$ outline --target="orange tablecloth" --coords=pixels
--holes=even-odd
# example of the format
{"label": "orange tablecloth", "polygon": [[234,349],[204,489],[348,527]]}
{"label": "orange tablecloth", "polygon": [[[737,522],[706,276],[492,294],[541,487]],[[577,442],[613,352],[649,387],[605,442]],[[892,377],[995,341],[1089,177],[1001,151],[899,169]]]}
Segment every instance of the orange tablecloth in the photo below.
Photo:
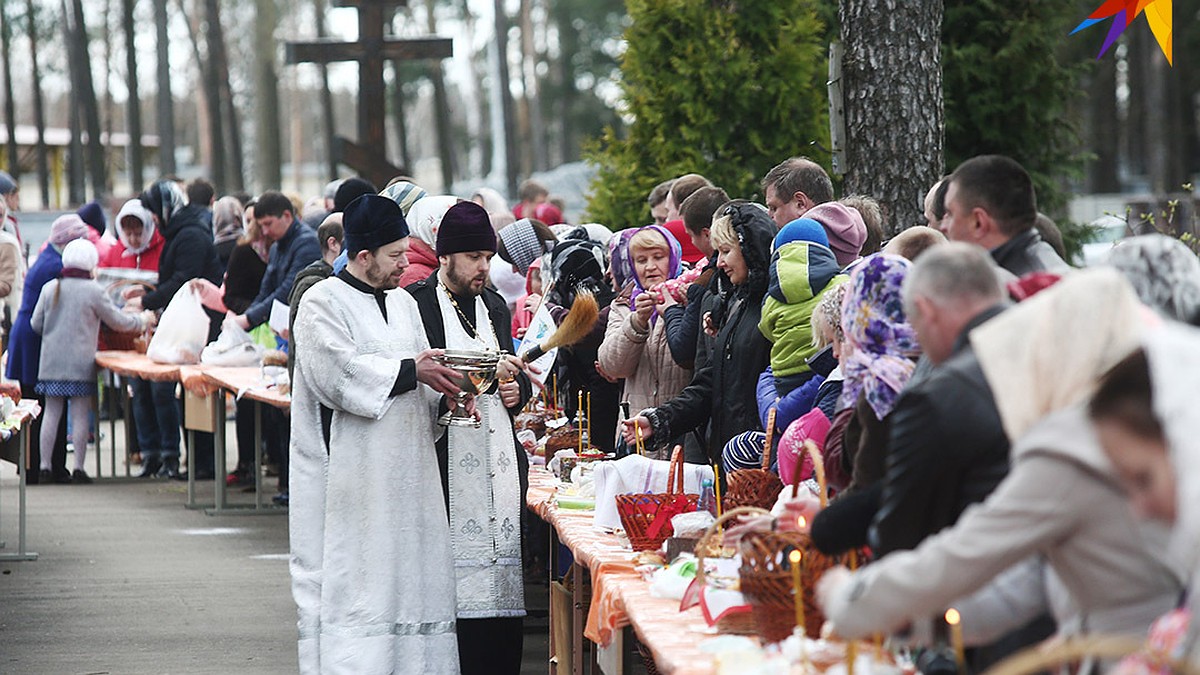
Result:
{"label": "orange tablecloth", "polygon": [[208,382],[241,396],[267,404],[283,410],[290,409],[290,396],[282,393],[276,388],[265,383],[260,367],[226,367],[204,366],[201,370],[202,375]]}
{"label": "orange tablecloth", "polygon": [[153,381],[178,381],[181,366],[176,365],[156,363],[144,354],[132,351],[101,351],[96,354],[95,360],[97,365],[118,375]]}
{"label": "orange tablecloth", "polygon": [[615,535],[603,533],[592,526],[593,512],[558,509],[553,503],[556,481],[543,467],[531,467],[526,501],[530,508],[555,528],[560,541],[570,549],[578,563],[587,566],[591,574],[593,591],[585,635],[594,642],[606,644],[611,640],[612,631],[632,624],[642,641],[651,651],[661,673],[706,675],[714,672],[712,657],[699,651],[697,647],[705,638],[706,624],[697,607],[680,613],[678,601],[651,597],[648,584],[634,570],[631,551],[627,543]]}

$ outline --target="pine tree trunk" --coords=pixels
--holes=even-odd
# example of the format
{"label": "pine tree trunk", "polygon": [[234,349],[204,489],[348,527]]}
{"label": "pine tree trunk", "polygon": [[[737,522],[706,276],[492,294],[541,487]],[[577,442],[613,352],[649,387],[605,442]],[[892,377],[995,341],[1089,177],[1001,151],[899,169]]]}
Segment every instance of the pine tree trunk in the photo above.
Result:
{"label": "pine tree trunk", "polygon": [[548,161],[546,145],[546,125],[543,119],[537,71],[537,54],[534,41],[534,28],[532,18],[532,5],[534,0],[522,0],[520,22],[523,63],[524,96],[528,110],[529,135],[531,154],[531,167],[535,171],[548,169]]}
{"label": "pine tree trunk", "polygon": [[[398,61],[392,61],[390,65],[393,75],[391,94],[392,94],[392,105],[393,123],[395,127],[400,161],[400,166],[404,172],[411,174],[414,165],[411,155],[407,126],[407,113],[405,107],[405,99],[401,79],[401,69]],[[336,175],[336,164],[332,165],[333,175]]]}
{"label": "pine tree trunk", "polygon": [[5,102],[4,104],[5,122],[7,134],[6,148],[7,152],[6,163],[7,170],[14,178],[19,177],[20,173],[18,150],[16,138],[15,102],[11,63],[11,25],[5,10],[5,4],[0,1],[0,58],[3,62],[3,82]]}
{"label": "pine tree trunk", "polygon": [[167,0],[154,0],[154,10],[157,44],[157,128],[159,144],[159,172],[162,177],[174,175],[176,171],[174,109],[171,88],[171,74],[170,70]]}
{"label": "pine tree trunk", "polygon": [[240,154],[241,143],[229,80],[228,58],[221,18],[220,0],[205,0],[206,42],[209,60],[210,90],[217,103],[213,110],[219,122],[218,126],[222,131],[215,142],[221,144],[224,169],[224,190],[242,190],[244,184]]}
{"label": "pine tree trunk", "polygon": [[923,198],[930,186],[940,178],[943,168],[943,107],[940,62],[940,38],[943,9],[942,2],[927,0],[900,3],[877,0],[841,0],[839,16],[846,53],[842,66],[846,137],[846,168],[844,193],[874,196],[885,209],[885,227],[891,234],[923,222]]}
{"label": "pine tree trunk", "polygon": [[84,166],[84,150],[82,142],[81,95],[81,87],[77,50],[80,42],[73,28],[70,19],[72,12],[66,0],[62,0],[60,4],[62,30],[67,49],[69,79],[71,86],[69,94],[68,128],[69,128],[66,165],[68,182],[68,204],[73,206],[83,203],[86,199],[86,178]]}
{"label": "pine tree trunk", "polygon": [[1118,162],[1120,131],[1116,95],[1116,57],[1106,57],[1098,60],[1092,72],[1088,98],[1087,113],[1091,150],[1095,155],[1095,159],[1090,161],[1088,169],[1088,190],[1095,193],[1115,193],[1121,191],[1118,170]]}
{"label": "pine tree trunk", "polygon": [[129,172],[130,190],[135,192],[142,189],[144,180],[144,169],[141,144],[142,126],[137,71],[137,56],[135,44],[134,0],[122,0],[122,20],[126,54],[126,82],[127,88],[126,117],[126,126],[130,139],[127,149],[127,163]]}
{"label": "pine tree trunk", "polygon": [[273,33],[278,23],[278,9],[275,0],[255,0],[256,13],[254,54],[255,52],[256,134],[257,150],[255,159],[257,190],[279,189],[281,182],[282,151],[281,147],[278,81],[275,65],[275,53],[277,46]]}
{"label": "pine tree trunk", "polygon": [[[103,24],[104,58],[102,71],[105,75],[102,80],[104,95],[104,108],[102,121],[108,145],[112,146],[114,131],[114,112],[115,104],[113,98],[108,74],[113,71],[113,35],[111,18],[113,4],[113,0],[105,0],[103,16]],[[111,172],[106,170],[105,177],[104,194],[112,194],[114,177]],[[106,168],[108,157],[108,150],[106,147],[105,152]]]}
{"label": "pine tree trunk", "polygon": [[101,128],[98,103],[93,80],[89,50],[90,38],[87,31],[83,10],[82,0],[72,0],[71,5],[73,14],[72,27],[76,42],[73,52],[75,54],[74,67],[77,71],[78,100],[82,108],[83,121],[88,134],[87,160],[94,198],[98,199],[104,196],[107,188],[107,171],[105,153],[101,138]]}
{"label": "pine tree trunk", "polygon": [[509,85],[510,79],[507,52],[508,19],[504,7],[504,0],[494,0],[495,42],[498,53],[497,76],[493,84],[499,91],[500,95],[505,154],[505,186],[510,197],[517,195],[517,161],[516,138],[513,114],[513,103]]}
{"label": "pine tree trunk", "polygon": [[[226,166],[221,104],[216,72],[212,58],[211,43],[212,18],[207,0],[202,10],[189,12],[183,0],[178,0],[178,6],[188,23],[190,41],[202,84],[197,92],[202,100],[198,102],[199,132],[199,145],[202,149],[201,160],[208,163],[208,177],[219,195],[226,189]],[[205,26],[205,47],[208,57],[203,56],[200,46],[201,23]]]}
{"label": "pine tree trunk", "polygon": [[[322,136],[325,150],[327,177],[329,181],[336,180],[338,174],[337,159],[334,155],[335,122],[333,100],[329,83],[328,68],[324,63],[318,65],[321,79],[321,89],[320,93],[322,109]],[[314,0],[315,23],[318,37],[323,38],[327,36],[325,11],[327,6],[324,0]],[[405,169],[410,171],[407,157],[406,138],[402,129],[397,132],[402,134],[401,149],[402,155],[405,159]]]}
{"label": "pine tree trunk", "polygon": [[38,48],[39,44],[34,0],[26,0],[26,8],[31,64],[31,83],[37,139],[37,160],[39,187],[42,197],[42,209],[50,209],[50,177],[48,149],[45,140],[45,132],[46,128],[44,102],[41,87],[41,77]]}
{"label": "pine tree trunk", "polygon": [[[445,82],[442,62],[438,60],[430,63],[429,71],[434,90],[435,119],[438,137],[438,144],[444,193],[449,193],[452,189],[456,163],[451,127],[451,114]],[[427,28],[430,35],[437,35],[437,27],[434,0],[427,0]]]}

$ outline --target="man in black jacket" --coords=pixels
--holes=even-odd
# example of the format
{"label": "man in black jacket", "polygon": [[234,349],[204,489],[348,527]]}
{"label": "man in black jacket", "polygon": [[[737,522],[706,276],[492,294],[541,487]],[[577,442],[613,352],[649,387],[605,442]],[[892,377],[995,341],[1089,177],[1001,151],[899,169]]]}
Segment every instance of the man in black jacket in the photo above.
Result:
{"label": "man in black jacket", "polygon": [[1003,310],[1005,297],[986,252],[975,246],[953,242],[929,249],[915,264],[904,282],[903,293],[906,314],[933,369],[924,377],[913,380],[898,401],[892,415],[887,462],[880,505],[873,522],[870,541],[878,557],[896,550],[915,548],[924,538],[954,523],[967,506],[983,500],[1008,473],[1009,442],[1000,421],[994,398],[968,340],[969,332]]}
{"label": "man in black jacket", "polygon": [[1038,214],[1035,194],[1031,178],[1022,166],[1010,158],[998,155],[985,155],[972,158],[961,164],[949,178],[944,201],[945,211],[940,228],[950,240],[978,244],[989,251],[995,264],[1019,278],[1033,272],[1043,271],[1062,273],[1070,268],[1040,236],[1035,226]]}
{"label": "man in black jacket", "polygon": [[[182,286],[193,279],[202,278],[216,284],[221,284],[222,268],[216,251],[211,226],[203,219],[207,204],[186,204],[183,193],[174,181],[165,179],[157,182],[139,196],[140,201],[153,215],[156,227],[162,232],[165,242],[159,261],[159,279],[157,287],[141,296],[127,298],[127,308],[163,310]],[[182,478],[179,468],[179,446],[182,414],[175,397],[175,384],[134,381],[134,416],[143,463],[142,477],[160,476]],[[211,433],[195,432],[196,446],[190,450],[195,453],[197,479],[211,479],[215,474],[213,464],[213,438]],[[217,337],[222,317],[220,313],[205,309],[210,318],[209,342]]]}
{"label": "man in black jacket", "polygon": [[[502,361],[495,390],[476,396],[476,408],[483,424],[478,428],[450,426],[437,442],[436,448],[448,510],[457,589],[457,629],[461,671],[466,675],[477,673],[520,673],[524,611],[521,524],[528,478],[528,459],[513,430],[512,419],[532,397],[532,384],[514,357]],[[493,350],[512,355],[511,316],[504,298],[487,286],[490,262],[497,249],[497,239],[486,210],[472,202],[461,202],[445,212],[435,244],[440,266],[433,275],[406,288],[416,300],[430,346],[435,349],[462,350]]]}

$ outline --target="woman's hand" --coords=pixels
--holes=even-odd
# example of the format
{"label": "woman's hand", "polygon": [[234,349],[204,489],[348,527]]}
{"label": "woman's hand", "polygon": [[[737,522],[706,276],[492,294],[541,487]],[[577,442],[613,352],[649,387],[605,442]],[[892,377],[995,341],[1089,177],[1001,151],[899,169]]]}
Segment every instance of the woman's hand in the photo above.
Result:
{"label": "woman's hand", "polygon": [[121,295],[122,299],[128,300],[141,297],[147,293],[146,287],[141,285],[136,284],[128,286],[122,290]]}
{"label": "woman's hand", "polygon": [[206,279],[198,278],[188,282],[189,286],[198,293],[202,305],[207,308],[219,312],[228,311],[224,303],[222,289]]}
{"label": "woman's hand", "polygon": [[645,291],[637,296],[635,303],[635,308],[633,316],[635,328],[642,332],[648,331],[650,319],[655,309],[656,303],[656,294],[652,291]]}
{"label": "woman's hand", "polygon": [[542,302],[542,296],[539,294],[531,294],[525,299],[524,310],[535,314]]}
{"label": "woman's hand", "polygon": [[711,312],[706,312],[703,316],[703,328],[705,333],[710,337],[716,338],[718,332],[712,319]]}

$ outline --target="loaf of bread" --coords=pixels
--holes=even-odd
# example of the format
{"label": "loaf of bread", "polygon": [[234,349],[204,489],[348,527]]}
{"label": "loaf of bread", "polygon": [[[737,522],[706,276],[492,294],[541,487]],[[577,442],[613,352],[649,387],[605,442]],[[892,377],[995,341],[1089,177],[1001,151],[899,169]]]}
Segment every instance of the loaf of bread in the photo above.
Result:
{"label": "loaf of bread", "polygon": [[578,449],[580,441],[580,434],[578,430],[569,426],[564,426],[551,432],[546,439],[546,457],[552,457],[556,451],[566,449]]}
{"label": "loaf of bread", "polygon": [[286,353],[279,350],[268,350],[263,353],[262,360],[262,365],[267,366],[282,366],[286,367],[288,363],[288,357]]}
{"label": "loaf of bread", "polygon": [[525,430],[529,430],[533,432],[538,439],[546,434],[546,416],[545,412],[530,411],[522,413],[515,418],[513,422],[514,429],[518,431]]}

